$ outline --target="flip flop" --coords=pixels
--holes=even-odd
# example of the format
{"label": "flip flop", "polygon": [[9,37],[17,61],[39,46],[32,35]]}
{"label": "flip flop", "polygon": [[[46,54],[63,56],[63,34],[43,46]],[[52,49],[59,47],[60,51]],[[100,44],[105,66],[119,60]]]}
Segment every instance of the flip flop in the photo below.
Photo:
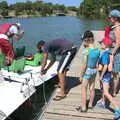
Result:
{"label": "flip flop", "polygon": [[64,99],[66,96],[67,95],[63,96],[57,95],[53,98],[54,101],[58,101]]}
{"label": "flip flop", "polygon": [[76,107],[78,108],[74,108],[79,112],[87,112],[87,109],[84,109],[80,106]]}

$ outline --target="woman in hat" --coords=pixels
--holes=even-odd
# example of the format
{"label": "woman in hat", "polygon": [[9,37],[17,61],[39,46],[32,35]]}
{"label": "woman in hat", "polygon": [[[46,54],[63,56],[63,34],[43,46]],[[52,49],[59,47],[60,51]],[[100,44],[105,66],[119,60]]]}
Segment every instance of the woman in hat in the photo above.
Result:
{"label": "woman in hat", "polygon": [[113,63],[113,73],[114,81],[113,79],[114,84],[113,89],[113,96],[116,96],[116,94],[118,90],[119,79],[120,73],[120,11],[118,10],[113,10],[110,12],[109,19],[110,17],[110,21],[112,25],[109,36],[113,42],[113,45],[112,54],[114,58]]}

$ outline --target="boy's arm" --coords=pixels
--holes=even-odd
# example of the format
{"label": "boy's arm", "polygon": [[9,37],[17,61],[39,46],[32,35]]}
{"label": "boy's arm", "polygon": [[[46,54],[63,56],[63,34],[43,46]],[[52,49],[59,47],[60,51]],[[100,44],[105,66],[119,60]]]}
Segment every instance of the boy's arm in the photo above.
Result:
{"label": "boy's arm", "polygon": [[108,66],[108,71],[111,72],[112,72],[113,68],[113,56],[114,55],[110,54],[110,62]]}
{"label": "boy's arm", "polygon": [[101,81],[103,77],[108,68],[108,65],[103,65],[102,73],[101,74],[100,79]]}

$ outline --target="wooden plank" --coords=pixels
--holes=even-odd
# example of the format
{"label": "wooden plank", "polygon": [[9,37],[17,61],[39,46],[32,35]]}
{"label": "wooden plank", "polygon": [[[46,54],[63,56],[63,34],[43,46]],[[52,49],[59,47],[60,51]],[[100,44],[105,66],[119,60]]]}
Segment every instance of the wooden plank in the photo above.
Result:
{"label": "wooden plank", "polygon": [[[83,119],[83,117],[75,116],[70,116],[72,115],[66,116],[62,115],[54,114],[54,118],[53,119],[53,114],[51,114],[47,113],[45,117],[44,115],[44,120],[95,120],[97,119],[95,118],[88,118],[84,117]],[[101,120],[102,119],[98,119],[96,120]]]}
{"label": "wooden plank", "polygon": [[[77,117],[81,117],[86,118],[84,117],[89,118],[100,119],[109,120],[107,119],[112,120],[113,120],[113,115],[109,114],[105,113],[107,114],[94,113],[90,113],[86,112],[88,113],[83,113],[74,111],[70,111],[60,110],[56,110],[52,112],[47,111],[48,114],[54,114],[52,115],[56,114],[66,116],[71,116],[69,115]],[[54,119],[54,116],[53,117]]]}
{"label": "wooden plank", "polygon": [[[54,112],[52,111],[57,110],[63,109],[61,110],[71,111],[69,110],[74,111],[75,111],[78,106],[79,105],[75,105],[61,104],[54,104],[54,106],[50,106],[47,110],[48,111]],[[101,109],[97,107],[93,107],[95,108],[91,110],[92,109],[88,109],[88,112],[93,113],[98,113],[98,112],[102,114],[107,114],[105,113],[112,114],[114,113],[111,113],[111,111],[107,109],[102,109],[101,107]]]}

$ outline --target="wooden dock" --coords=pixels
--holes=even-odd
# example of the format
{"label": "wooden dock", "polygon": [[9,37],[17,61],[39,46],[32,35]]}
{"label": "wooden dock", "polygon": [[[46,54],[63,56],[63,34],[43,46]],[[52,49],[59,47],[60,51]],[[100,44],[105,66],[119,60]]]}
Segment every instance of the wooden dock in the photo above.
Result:
{"label": "wooden dock", "polygon": [[[76,111],[76,109],[75,108],[79,106],[81,103],[81,85],[79,83],[79,74],[80,66],[82,61],[81,56],[81,52],[83,49],[82,44],[73,62],[70,70],[67,76],[67,85],[69,89],[69,91],[66,98],[62,100],[58,101],[55,101],[51,100],[50,103],[46,109],[44,114],[42,118],[42,120],[113,120],[113,114],[114,116],[113,109],[104,109],[96,107],[93,108],[95,109],[90,110],[89,109],[87,113],[83,113]],[[97,104],[96,103],[100,98],[99,82],[96,81],[96,90],[95,103],[93,104]],[[103,31],[94,31],[95,36],[95,40],[101,40],[103,37]],[[118,94],[116,98],[115,98],[119,104],[120,106],[120,94]],[[113,107],[110,104],[111,108]],[[89,97],[89,92],[88,95]]]}

